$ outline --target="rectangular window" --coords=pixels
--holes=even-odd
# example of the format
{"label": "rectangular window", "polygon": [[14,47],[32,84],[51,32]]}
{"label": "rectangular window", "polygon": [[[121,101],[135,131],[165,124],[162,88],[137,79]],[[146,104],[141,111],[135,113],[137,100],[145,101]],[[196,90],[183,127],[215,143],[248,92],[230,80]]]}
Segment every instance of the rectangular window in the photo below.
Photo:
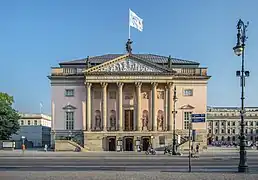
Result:
{"label": "rectangular window", "polygon": [[253,121],[250,121],[250,126],[253,126]]}
{"label": "rectangular window", "polygon": [[258,134],[258,129],[256,129],[256,134]]}
{"label": "rectangular window", "polygon": [[230,122],[226,123],[229,125],[227,126],[230,126]]}
{"label": "rectangular window", "polygon": [[224,129],[221,129],[221,133],[223,134],[224,133]]}
{"label": "rectangular window", "polygon": [[184,129],[189,129],[189,125],[191,118],[192,112],[184,112]]}
{"label": "rectangular window", "polygon": [[116,99],[116,91],[110,91],[109,94],[109,99]]}
{"label": "rectangular window", "polygon": [[28,125],[32,124],[31,123],[29,119],[28,121]]}
{"label": "rectangular window", "polygon": [[221,122],[221,125],[224,126],[224,122]]}
{"label": "rectangular window", "polygon": [[73,97],[74,95],[74,89],[65,89],[65,96],[68,97]]}
{"label": "rectangular window", "polygon": [[218,129],[215,129],[215,134],[218,134]]}
{"label": "rectangular window", "polygon": [[34,124],[36,127],[37,123],[37,120],[34,120]]}
{"label": "rectangular window", "polygon": [[232,133],[235,134],[235,129],[232,129]]}
{"label": "rectangular window", "polygon": [[250,134],[253,134],[253,129],[250,129]]}
{"label": "rectangular window", "polygon": [[229,128],[227,131],[228,135],[229,134],[231,133]]}
{"label": "rectangular window", "polygon": [[73,130],[74,128],[74,112],[66,112],[66,129],[69,130]]}
{"label": "rectangular window", "polygon": [[101,91],[94,91],[94,99],[101,99]]}
{"label": "rectangular window", "polygon": [[183,95],[186,96],[193,96],[193,89],[184,89]]}
{"label": "rectangular window", "polygon": [[235,126],[235,122],[232,122],[232,126]]}
{"label": "rectangular window", "polygon": [[21,121],[21,125],[24,125],[24,121],[22,119]]}

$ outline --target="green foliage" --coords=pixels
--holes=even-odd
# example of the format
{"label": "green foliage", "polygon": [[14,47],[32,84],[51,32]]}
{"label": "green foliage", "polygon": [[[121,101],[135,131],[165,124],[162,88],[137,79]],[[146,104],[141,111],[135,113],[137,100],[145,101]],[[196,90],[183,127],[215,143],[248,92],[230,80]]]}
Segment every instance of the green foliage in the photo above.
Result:
{"label": "green foliage", "polygon": [[20,119],[20,116],[16,110],[12,108],[12,105],[14,101],[13,97],[8,95],[9,94],[5,93],[0,92],[0,140],[8,140],[12,134],[14,134],[20,129],[18,120]]}

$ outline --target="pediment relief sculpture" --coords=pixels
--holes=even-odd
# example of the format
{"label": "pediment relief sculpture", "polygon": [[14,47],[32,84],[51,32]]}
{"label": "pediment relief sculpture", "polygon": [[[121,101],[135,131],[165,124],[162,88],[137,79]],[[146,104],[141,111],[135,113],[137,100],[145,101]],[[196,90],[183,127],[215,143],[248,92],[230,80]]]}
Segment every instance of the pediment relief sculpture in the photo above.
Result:
{"label": "pediment relief sculpture", "polygon": [[162,72],[161,70],[157,69],[142,63],[132,59],[127,58],[127,59],[102,67],[96,71],[105,72]]}

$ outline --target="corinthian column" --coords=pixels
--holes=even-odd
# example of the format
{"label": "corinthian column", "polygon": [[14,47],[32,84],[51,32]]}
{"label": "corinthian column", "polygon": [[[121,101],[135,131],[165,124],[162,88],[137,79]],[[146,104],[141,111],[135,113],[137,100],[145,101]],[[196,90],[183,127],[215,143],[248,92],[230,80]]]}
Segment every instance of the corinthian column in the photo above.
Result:
{"label": "corinthian column", "polygon": [[87,130],[90,131],[91,129],[91,88],[92,84],[90,83],[86,83],[86,90],[87,88],[86,92],[87,90],[86,100],[87,104],[86,109],[86,113],[87,117],[86,118],[87,126]]}
{"label": "corinthian column", "polygon": [[120,82],[117,83],[118,87],[118,110],[119,126],[119,130],[122,131],[123,131],[123,86],[124,84]]}
{"label": "corinthian column", "polygon": [[141,115],[141,89],[142,83],[140,82],[136,82],[135,85],[136,85],[137,101],[137,128],[138,126],[137,130],[140,131],[142,130],[142,126]]}
{"label": "corinthian column", "polygon": [[156,95],[156,90],[158,83],[154,82],[152,84],[152,130],[155,131],[157,130],[157,126],[156,115],[156,99],[157,93]]}
{"label": "corinthian column", "polygon": [[105,83],[101,83],[102,89],[102,113],[103,129],[105,131],[107,131],[107,85],[109,84]]}
{"label": "corinthian column", "polygon": [[168,100],[167,104],[168,102],[168,107],[167,118],[168,116],[167,121],[167,127],[169,131],[172,131],[172,123],[173,125],[172,120],[172,110],[173,112],[172,107],[172,100],[173,96],[172,85],[173,85],[172,83],[168,83]]}

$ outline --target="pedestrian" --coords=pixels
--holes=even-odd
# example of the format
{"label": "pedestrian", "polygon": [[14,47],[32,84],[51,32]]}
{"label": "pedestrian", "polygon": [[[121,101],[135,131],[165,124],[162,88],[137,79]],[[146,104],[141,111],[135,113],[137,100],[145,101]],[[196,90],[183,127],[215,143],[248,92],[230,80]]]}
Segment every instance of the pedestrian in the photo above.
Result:
{"label": "pedestrian", "polygon": [[47,149],[48,147],[46,143],[44,148],[45,152],[47,152]]}
{"label": "pedestrian", "polygon": [[197,144],[196,147],[196,152],[198,155],[199,151],[199,144]]}

